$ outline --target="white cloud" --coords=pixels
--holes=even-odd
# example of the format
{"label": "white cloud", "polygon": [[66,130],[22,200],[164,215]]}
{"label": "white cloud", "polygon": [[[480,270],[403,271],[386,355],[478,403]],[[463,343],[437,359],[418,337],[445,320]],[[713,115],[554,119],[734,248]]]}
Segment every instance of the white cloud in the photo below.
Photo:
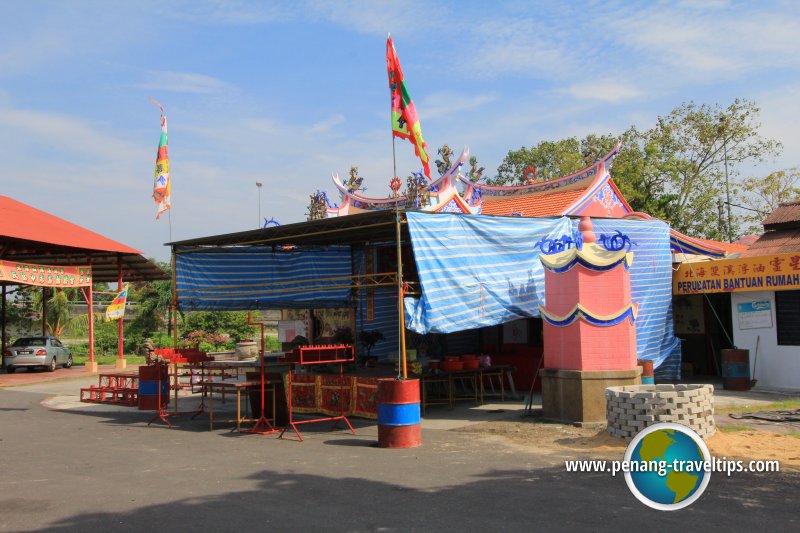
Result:
{"label": "white cloud", "polygon": [[644,92],[634,85],[619,80],[609,79],[590,79],[583,82],[577,83],[570,86],[562,91],[580,100],[595,100],[604,102],[615,103],[637,99],[643,96]]}
{"label": "white cloud", "polygon": [[756,97],[756,103],[761,107],[761,125],[760,132],[764,137],[778,140],[783,143],[783,152],[777,161],[773,163],[777,167],[762,173],[765,175],[774,170],[800,166],[800,139],[797,134],[797,126],[800,122],[800,108],[797,104],[800,99],[800,84],[794,84],[775,88]]}
{"label": "white cloud", "polygon": [[17,136],[24,131],[26,141],[33,142],[61,152],[90,156],[93,160],[100,159],[106,160],[117,159],[131,160],[137,153],[136,147],[130,143],[116,138],[107,131],[90,122],[69,115],[11,108],[0,108],[0,125],[11,127]]}
{"label": "white cloud", "polygon": [[157,71],[148,73],[148,81],[134,85],[135,88],[146,89],[156,91],[162,91],[197,94],[212,94],[238,92],[238,88],[222,80],[202,74],[183,72]]}
{"label": "white cloud", "polygon": [[160,10],[162,17],[185,20],[192,22],[205,24],[238,25],[249,25],[269,23],[285,18],[285,7],[276,3],[261,3],[239,0],[206,0],[199,2],[193,0],[173,1],[165,8]]}
{"label": "white cloud", "polygon": [[335,114],[313,125],[308,129],[309,133],[316,134],[331,131],[337,126],[347,121],[344,116],[340,114]]}
{"label": "white cloud", "polygon": [[716,10],[680,9],[660,7],[617,13],[606,21],[610,37],[619,44],[641,57],[643,65],[649,59],[652,65],[650,70],[667,69],[674,78],[702,79],[711,80],[721,76],[730,77],[771,67],[796,66],[800,61],[797,52],[800,47],[800,21],[794,11],[780,13],[767,11],[754,6],[753,12],[746,3],[741,9]]}
{"label": "white cloud", "polygon": [[507,20],[492,20],[484,21],[477,27],[477,31],[472,35],[475,52],[469,57],[462,58],[463,67],[468,68],[480,75],[490,77],[506,73],[525,73],[529,76],[551,78],[574,70],[577,66],[573,58],[573,50],[563,46],[567,43],[558,40],[557,27],[550,31],[543,31],[543,24],[534,19],[527,18],[513,21]]}
{"label": "white cloud", "polygon": [[413,1],[395,2],[384,0],[380,1],[340,0],[334,2],[323,0],[307,2],[305,8],[320,17],[346,28],[365,34],[384,35],[390,32],[397,35],[408,35],[435,28],[445,28],[449,21],[447,8],[432,2]]}
{"label": "white cloud", "polygon": [[443,91],[431,94],[420,101],[418,108],[418,112],[422,114],[424,112],[424,119],[427,120],[444,118],[454,114],[458,114],[465,113],[476,108],[481,107],[496,100],[495,95],[483,94],[475,94],[473,95],[461,94],[449,91]]}

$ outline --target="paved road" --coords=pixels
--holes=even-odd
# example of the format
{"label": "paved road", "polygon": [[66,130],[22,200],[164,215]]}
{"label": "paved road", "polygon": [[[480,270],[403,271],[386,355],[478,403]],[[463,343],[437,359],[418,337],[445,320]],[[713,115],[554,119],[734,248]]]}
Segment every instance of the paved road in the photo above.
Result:
{"label": "paved road", "polygon": [[521,451],[490,437],[433,429],[423,431],[423,447],[410,450],[378,450],[376,426],[357,421],[358,435],[307,426],[303,444],[259,436],[233,434],[227,429],[206,431],[207,421],[178,419],[179,429],[145,425],[152,413],[94,406],[90,409],[54,410],[40,405],[47,393],[0,388],[0,531],[272,531],[413,531],[660,530],[798,530],[800,481],[799,474],[714,476],[703,498],[685,510],[667,513],[644,508],[628,491],[623,478],[597,474],[567,474],[559,458]]}

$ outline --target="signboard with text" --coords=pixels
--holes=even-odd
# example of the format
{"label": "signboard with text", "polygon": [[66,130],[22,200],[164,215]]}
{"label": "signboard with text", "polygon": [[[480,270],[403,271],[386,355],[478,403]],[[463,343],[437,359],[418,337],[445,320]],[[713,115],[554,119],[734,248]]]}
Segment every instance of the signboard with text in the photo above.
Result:
{"label": "signboard with text", "polygon": [[708,261],[706,262],[684,263],[673,273],[673,294],[679,295],[686,294],[759,291],[800,290],[800,253],[793,252],[754,257]]}
{"label": "signboard with text", "polygon": [[47,287],[78,287],[91,285],[92,281],[91,266],[51,266],[0,260],[0,281],[16,284],[33,285]]}
{"label": "signboard with text", "polygon": [[772,328],[772,324],[771,302],[768,300],[754,301],[737,304],[739,329]]}

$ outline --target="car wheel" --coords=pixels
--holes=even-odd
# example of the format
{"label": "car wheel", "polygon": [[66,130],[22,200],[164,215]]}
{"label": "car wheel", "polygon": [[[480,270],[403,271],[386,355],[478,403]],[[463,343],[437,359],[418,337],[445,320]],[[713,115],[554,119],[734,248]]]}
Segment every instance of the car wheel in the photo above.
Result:
{"label": "car wheel", "polygon": [[73,365],[73,360],[71,355],[69,355],[65,364],[64,363],[64,368],[71,368]]}
{"label": "car wheel", "polygon": [[15,370],[15,368],[11,366],[7,366],[6,368],[6,372],[9,374],[13,374]]}
{"label": "car wheel", "polygon": [[51,360],[50,364],[46,367],[46,370],[49,372],[54,372],[56,368],[56,360],[54,356]]}

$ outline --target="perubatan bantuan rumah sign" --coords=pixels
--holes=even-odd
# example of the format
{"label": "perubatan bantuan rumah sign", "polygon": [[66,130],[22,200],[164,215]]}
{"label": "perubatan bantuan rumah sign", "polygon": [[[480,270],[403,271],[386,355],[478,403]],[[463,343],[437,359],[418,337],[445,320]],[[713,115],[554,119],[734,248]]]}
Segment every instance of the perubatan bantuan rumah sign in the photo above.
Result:
{"label": "perubatan bantuan rumah sign", "polygon": [[51,287],[75,287],[91,285],[92,281],[91,266],[53,266],[7,261],[0,261],[0,280],[11,283]]}
{"label": "perubatan bantuan rumah sign", "polygon": [[763,256],[690,263],[683,263],[673,274],[673,294],[687,294],[733,292],[791,290],[800,290],[800,253],[775,254]]}

